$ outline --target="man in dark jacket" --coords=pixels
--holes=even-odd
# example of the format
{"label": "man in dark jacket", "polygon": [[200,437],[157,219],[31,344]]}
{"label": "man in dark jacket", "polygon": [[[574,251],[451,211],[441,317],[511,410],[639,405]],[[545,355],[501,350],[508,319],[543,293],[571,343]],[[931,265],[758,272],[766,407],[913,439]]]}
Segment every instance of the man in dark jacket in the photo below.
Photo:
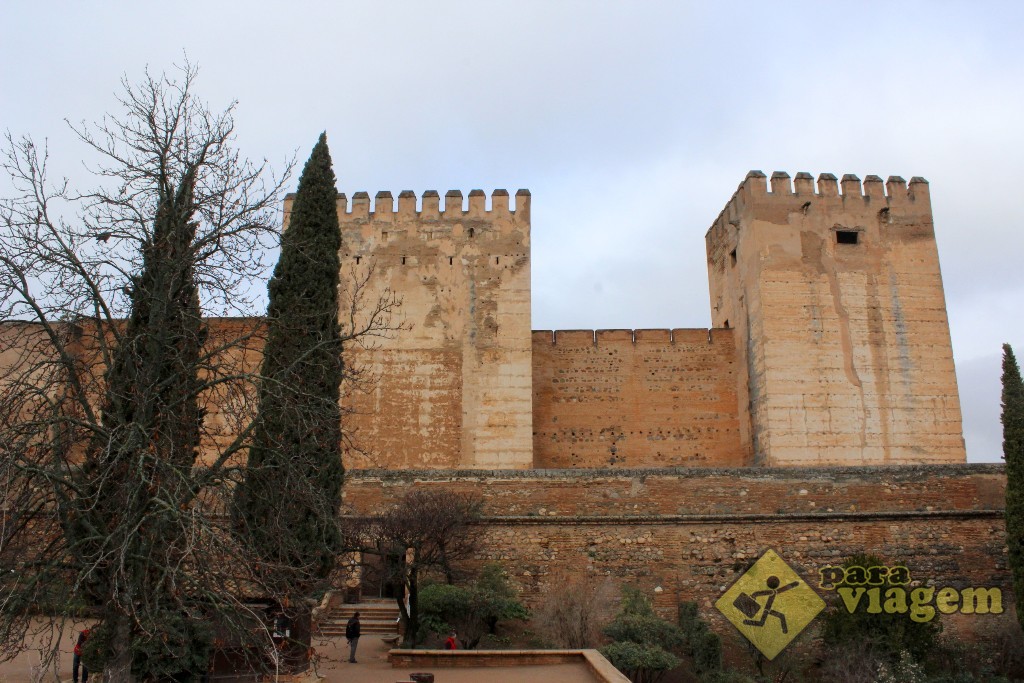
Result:
{"label": "man in dark jacket", "polygon": [[360,634],[360,628],[359,613],[357,610],[347,623],[346,628],[346,637],[350,646],[350,657],[348,661],[351,663],[356,663],[356,651]]}

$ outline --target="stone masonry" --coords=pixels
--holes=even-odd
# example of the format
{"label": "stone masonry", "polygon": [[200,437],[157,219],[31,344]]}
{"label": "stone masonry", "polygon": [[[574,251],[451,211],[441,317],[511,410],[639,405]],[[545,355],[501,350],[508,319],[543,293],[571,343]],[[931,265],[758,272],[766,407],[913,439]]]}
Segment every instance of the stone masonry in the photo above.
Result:
{"label": "stone masonry", "polygon": [[376,381],[369,393],[349,392],[349,426],[359,448],[345,454],[348,468],[474,469],[955,463],[965,461],[959,402],[927,182],[869,177],[821,175],[816,186],[810,174],[773,173],[770,192],[765,175],[754,170],[746,178],[706,235],[713,329],[530,331],[530,194],[520,189],[513,209],[504,189],[487,196],[473,189],[466,207],[460,191],[447,192],[442,210],[438,193],[400,193],[397,208],[390,192],[377,192],[372,212],[367,192],[337,199],[343,234],[344,281],[367,278],[366,301],[391,291],[402,297],[401,332],[365,347],[352,345],[348,356]]}
{"label": "stone masonry", "polygon": [[868,176],[862,185],[857,176],[821,174],[816,190],[811,175],[798,172],[793,185],[787,173],[773,172],[769,192],[762,172],[750,172],[706,235],[713,325],[736,328],[742,441],[758,465],[888,464],[965,461],[961,415],[927,182],[915,176],[908,187],[902,178],[892,177],[884,184],[879,176]]}

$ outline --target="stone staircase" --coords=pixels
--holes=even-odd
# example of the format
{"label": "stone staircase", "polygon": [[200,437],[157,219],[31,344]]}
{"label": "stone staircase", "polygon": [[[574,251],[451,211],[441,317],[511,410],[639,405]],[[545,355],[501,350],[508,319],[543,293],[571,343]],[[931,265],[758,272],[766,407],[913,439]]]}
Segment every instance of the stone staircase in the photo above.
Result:
{"label": "stone staircase", "polygon": [[319,619],[319,634],[324,638],[344,637],[348,620],[358,611],[360,615],[361,635],[378,635],[393,636],[399,634],[399,609],[394,599],[382,599],[378,600],[366,600],[360,603],[334,605],[325,610]]}

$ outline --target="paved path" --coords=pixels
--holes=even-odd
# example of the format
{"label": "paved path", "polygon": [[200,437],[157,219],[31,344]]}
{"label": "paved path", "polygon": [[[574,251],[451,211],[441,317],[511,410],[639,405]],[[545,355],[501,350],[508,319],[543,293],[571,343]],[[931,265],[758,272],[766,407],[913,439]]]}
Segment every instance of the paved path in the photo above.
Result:
{"label": "paved path", "polygon": [[[327,683],[393,683],[406,680],[413,671],[399,668],[392,668],[387,658],[387,652],[392,646],[384,643],[380,636],[365,636],[360,639],[357,654],[357,664],[347,664],[348,647],[344,638],[321,641],[315,646],[322,659],[317,672],[325,678]],[[597,683],[585,664],[567,664],[512,667],[457,668],[423,669],[435,674],[435,683],[480,683],[484,681],[499,681],[503,683]]]}
{"label": "paved path", "polygon": [[[344,637],[313,641],[320,658],[318,673],[325,678],[326,683],[391,683],[407,680],[412,670],[392,669],[386,654],[392,646],[383,642],[382,636],[366,635],[360,639],[356,664],[347,663],[348,647]],[[488,680],[504,683],[595,683],[595,679],[584,664],[569,664],[514,667],[502,667],[439,669],[428,670],[435,674],[435,683],[477,683]],[[37,679],[32,675],[38,670],[39,656],[34,652],[24,652],[10,662],[0,662],[0,683],[29,683]],[[72,625],[66,631],[61,643],[60,673],[62,681],[70,681],[72,651],[78,632],[84,625]]]}

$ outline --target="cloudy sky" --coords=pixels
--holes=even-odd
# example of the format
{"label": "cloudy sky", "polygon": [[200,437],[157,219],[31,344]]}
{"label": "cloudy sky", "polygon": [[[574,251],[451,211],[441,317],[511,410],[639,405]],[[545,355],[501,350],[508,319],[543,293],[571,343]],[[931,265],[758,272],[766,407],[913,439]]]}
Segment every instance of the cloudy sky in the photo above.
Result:
{"label": "cloudy sky", "polygon": [[858,3],[573,1],[371,2],[100,2],[50,3],[7,0],[0,7],[0,128],[48,139],[55,169],[79,179],[83,150],[68,134],[64,119],[93,120],[112,110],[121,76],[137,81],[146,65],[158,72],[187,57],[201,68],[197,91],[216,108],[238,99],[238,140],[245,154],[280,165],[293,153],[304,159],[320,131],[327,129],[341,191],[483,189],[527,187],[533,194],[533,328],[703,327],[710,324],[703,234],[748,170],[923,176],[929,179],[963,407],[969,460],[998,461],[1000,343],[1009,342],[1024,354],[1024,320],[1018,314],[1024,295],[1024,176],[1012,161],[1024,151],[1024,2],[862,2]]}

